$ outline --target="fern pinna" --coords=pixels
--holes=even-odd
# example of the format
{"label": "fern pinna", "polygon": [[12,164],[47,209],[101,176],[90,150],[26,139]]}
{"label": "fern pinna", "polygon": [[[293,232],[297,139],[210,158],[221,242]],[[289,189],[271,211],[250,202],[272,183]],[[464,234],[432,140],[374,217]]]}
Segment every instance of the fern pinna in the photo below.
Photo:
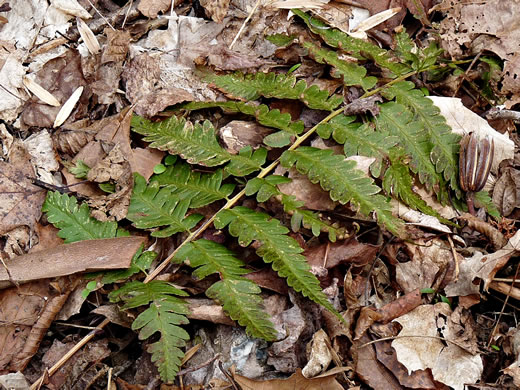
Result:
{"label": "fern pinna", "polygon": [[[386,50],[366,41],[354,38],[299,10],[293,11],[315,35],[315,39],[278,36],[269,39],[282,45],[298,45],[308,58],[331,68],[331,76],[341,81],[344,90],[331,93],[296,77],[293,73],[236,73],[219,75],[203,70],[203,77],[232,100],[213,102],[192,102],[177,106],[168,119],[158,122],[136,116],[132,119],[131,128],[153,147],[183,159],[147,181],[137,173],[134,177],[134,187],[127,218],[135,228],[150,230],[153,237],[168,237],[180,233],[186,238],[162,264],[169,261],[190,266],[195,280],[215,275],[219,278],[205,293],[220,304],[228,315],[242,325],[250,336],[275,341],[277,333],[263,307],[260,287],[244,276],[249,271],[239,254],[216,242],[197,238],[212,222],[216,229],[226,229],[241,247],[253,245],[259,258],[272,267],[295,290],[342,318],[326,297],[302,254],[303,250],[285,225],[295,232],[305,227],[310,234],[334,241],[348,236],[346,229],[316,212],[305,208],[304,203],[283,192],[278,185],[291,181],[286,176],[271,174],[277,165],[296,170],[328,192],[331,199],[376,222],[381,228],[394,235],[404,236],[403,222],[392,214],[391,196],[422,212],[438,216],[412,189],[418,183],[432,190],[441,202],[447,202],[451,192],[456,198],[461,196],[457,182],[459,137],[453,134],[442,116],[425,94],[405,78],[433,68],[441,51],[433,44],[423,49],[416,48],[406,33],[397,34],[396,51]],[[123,311],[143,307],[133,324],[141,339],[153,338],[148,348],[164,380],[172,382],[180,366],[185,343],[189,336],[183,328],[187,322],[187,307],[183,299],[186,293],[165,282],[154,281],[153,277],[161,270],[160,265],[144,282],[134,281],[125,284],[110,294],[112,301],[123,301]],[[274,131],[263,139],[263,145],[247,146],[235,154],[220,145],[216,130],[210,121],[193,122],[177,113],[216,108],[233,115],[248,116]],[[125,234],[115,223],[100,223],[89,218],[87,206],[78,206],[70,197],[50,193],[44,207],[51,221],[60,229],[60,235],[69,241]],[[304,122],[269,105],[279,99],[298,101],[324,119],[313,127],[305,129]],[[343,94],[350,87],[363,98],[378,94],[382,97],[368,110],[345,115]],[[237,204],[243,196],[254,197],[258,203],[270,201],[279,202],[285,214],[280,220],[268,214]],[[146,270],[152,261],[138,253],[131,273],[113,275],[104,279],[107,284]],[[356,163],[346,158],[358,155],[374,158],[369,169],[372,177],[357,168]],[[343,154],[337,154],[337,150],[309,146],[313,136],[342,146]],[[205,221],[199,208],[216,204],[221,210]],[[384,76],[385,84],[368,72],[365,62],[377,66]],[[279,158],[268,161],[268,150],[278,149]],[[481,200],[489,205],[489,198],[482,195]]]}

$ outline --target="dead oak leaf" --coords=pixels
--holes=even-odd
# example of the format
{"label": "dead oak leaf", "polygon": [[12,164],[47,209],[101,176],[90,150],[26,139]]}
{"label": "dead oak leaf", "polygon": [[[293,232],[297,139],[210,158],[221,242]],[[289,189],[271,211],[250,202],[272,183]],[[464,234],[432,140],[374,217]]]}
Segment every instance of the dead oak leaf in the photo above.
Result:
{"label": "dead oak leaf", "polygon": [[333,375],[309,379],[304,377],[302,374],[301,369],[297,369],[296,372],[287,379],[276,379],[264,381],[257,381],[239,375],[235,375],[234,378],[244,390],[292,390],[296,389],[305,390],[340,390],[344,388],[338,383]]}

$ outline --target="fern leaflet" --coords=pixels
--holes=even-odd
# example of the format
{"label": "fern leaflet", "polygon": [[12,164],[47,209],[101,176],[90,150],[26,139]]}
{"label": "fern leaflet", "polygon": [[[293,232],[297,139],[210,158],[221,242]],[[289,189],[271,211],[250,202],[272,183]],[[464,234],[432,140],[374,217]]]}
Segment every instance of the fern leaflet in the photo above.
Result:
{"label": "fern leaflet", "polygon": [[261,290],[255,283],[240,276],[248,272],[243,267],[245,263],[233,256],[233,253],[223,246],[212,241],[201,239],[183,246],[174,258],[175,262],[181,262],[188,258],[190,267],[196,268],[193,274],[196,278],[202,279],[211,274],[218,273],[222,280],[215,283],[206,291],[206,295],[222,304],[224,310],[232,319],[237,320],[241,326],[245,326],[248,334],[254,337],[272,341],[276,338],[277,333],[269,319],[269,315],[262,310],[263,300],[259,295]]}
{"label": "fern leaflet", "polygon": [[344,156],[334,155],[332,150],[324,150],[311,147],[301,147],[292,151],[288,150],[282,154],[281,163],[285,168],[291,168],[294,164],[299,172],[306,175],[313,184],[319,182],[324,190],[328,191],[332,200],[337,201],[343,204],[350,202],[354,208],[358,208],[362,214],[368,215],[372,212],[376,213],[378,222],[384,226],[393,233],[399,235],[400,223],[398,219],[392,216],[390,205],[384,196],[378,195],[380,188],[374,185],[373,181],[356,168],[356,162],[345,160]]}
{"label": "fern leaflet", "polygon": [[319,47],[310,42],[303,42],[302,46],[309,51],[309,53],[317,63],[326,63],[334,67],[335,71],[332,75],[335,77],[343,77],[344,84],[348,86],[357,85],[361,86],[365,90],[374,87],[377,82],[377,78],[372,76],[366,77],[367,69],[354,63],[345,61],[339,58],[339,54],[334,51]]}
{"label": "fern leaflet", "polygon": [[188,122],[183,118],[171,117],[161,122],[153,122],[138,116],[134,116],[131,123],[133,131],[143,135],[146,142],[151,142],[150,146],[162,150],[166,150],[172,154],[178,154],[192,164],[199,164],[210,167],[221,165],[231,160],[231,163],[225,168],[229,173],[236,176],[243,176],[260,169],[265,160],[266,152],[263,148],[252,153],[249,149],[235,156],[228,152],[219,145],[213,125],[208,121],[204,121],[202,125]]}
{"label": "fern leaflet", "polygon": [[395,84],[385,90],[384,95],[390,99],[395,98],[396,102],[410,108],[415,115],[415,119],[422,125],[422,129],[429,137],[431,146],[430,153],[431,161],[435,164],[437,172],[443,172],[444,177],[450,184],[451,188],[460,193],[460,189],[458,183],[458,154],[459,150],[460,136],[451,132],[451,128],[446,122],[444,117],[440,114],[440,110],[419,90],[415,88],[414,83],[404,81]]}
{"label": "fern leaflet", "polygon": [[309,108],[331,111],[340,105],[343,101],[342,97],[338,95],[329,96],[328,92],[320,89],[315,85],[308,87],[306,82],[302,80],[297,81],[295,76],[288,74],[263,73],[249,74],[239,72],[227,75],[219,75],[209,74],[206,78],[214,84],[218,88],[232,95],[236,98],[242,98],[248,100],[255,100],[262,96],[270,98],[302,100]]}
{"label": "fern leaflet", "polygon": [[159,332],[161,338],[147,347],[147,351],[152,354],[152,360],[157,366],[162,379],[167,382],[173,382],[179,369],[184,353],[180,348],[185,347],[185,341],[190,339],[189,334],[179,326],[190,323],[185,315],[188,314],[188,306],[186,302],[178,297],[188,296],[185,292],[176,288],[167,282],[161,281],[152,281],[146,284],[137,281],[133,281],[110,293],[109,297],[112,302],[124,301],[123,310],[134,308],[145,305],[150,306],[137,317],[132,324],[132,330],[139,330],[139,339],[144,340]]}
{"label": "fern leaflet", "polygon": [[293,238],[287,236],[288,229],[281,225],[279,221],[264,213],[256,212],[245,207],[238,206],[232,209],[219,212],[216,217],[214,223],[216,228],[221,229],[227,226],[231,235],[237,237],[241,246],[248,246],[253,240],[257,242],[259,246],[255,252],[267,263],[272,263],[272,267],[282,277],[286,278],[289,285],[295,290],[326,308],[340,318],[342,318],[330,303],[320,287],[319,281],[310,271],[310,267],[302,254],[303,250]]}
{"label": "fern leaflet", "polygon": [[182,199],[190,199],[189,208],[199,208],[218,200],[227,198],[232,192],[235,186],[234,184],[222,184],[223,176],[223,171],[220,169],[211,174],[202,173],[191,170],[189,165],[184,163],[177,163],[176,165],[170,166],[162,173],[151,177],[149,182],[157,182],[160,187],[167,187],[171,192],[173,196]]}
{"label": "fern leaflet", "polygon": [[168,226],[161,230],[152,232],[152,236],[157,237],[167,237],[179,232],[189,231],[192,228],[199,222],[202,216],[194,214],[186,217],[186,213],[190,203],[190,199],[181,199],[174,194],[173,190],[168,187],[160,188],[159,183],[153,182],[146,186],[146,180],[136,172],[134,175],[134,189],[132,195],[127,217],[138,229],[146,229],[155,228],[163,226]]}
{"label": "fern leaflet", "polygon": [[49,222],[59,229],[58,236],[64,239],[66,244],[78,241],[108,238],[113,238],[117,236],[126,236],[130,234],[122,229],[118,229],[117,223],[110,221],[102,222],[90,217],[89,207],[83,202],[79,207],[75,197],[49,191],[41,210],[46,213]]}

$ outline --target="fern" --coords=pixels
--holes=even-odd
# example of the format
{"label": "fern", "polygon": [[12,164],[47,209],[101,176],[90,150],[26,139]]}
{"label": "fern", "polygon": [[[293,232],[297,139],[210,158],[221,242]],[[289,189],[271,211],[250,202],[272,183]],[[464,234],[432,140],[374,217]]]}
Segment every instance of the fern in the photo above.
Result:
{"label": "fern", "polygon": [[440,114],[440,110],[419,90],[414,88],[413,82],[400,82],[386,89],[384,93],[389,99],[395,98],[396,102],[408,107],[412,112],[414,116],[414,122],[419,123],[423,134],[428,136],[430,146],[429,151],[431,161],[435,164],[437,172],[443,172],[444,178],[449,181],[451,188],[460,193],[458,182],[458,157],[460,136],[451,132],[451,128],[447,124],[444,117]]}
{"label": "fern", "polygon": [[238,98],[249,100],[255,100],[262,96],[269,98],[288,99],[300,100],[310,108],[315,109],[331,111],[340,105],[343,100],[341,96],[335,95],[329,97],[329,93],[325,90],[321,90],[315,85],[308,87],[304,80],[297,80],[295,76],[288,74],[262,73],[252,74],[245,74],[238,72],[233,74],[220,76],[211,74],[205,78],[213,83],[217,87]]}
{"label": "fern", "polygon": [[293,151],[285,151],[281,158],[281,164],[287,168],[291,168],[294,164],[299,172],[306,175],[312,183],[319,183],[324,190],[328,191],[332,200],[345,204],[349,202],[363,214],[368,216],[371,212],[375,212],[379,223],[395,234],[399,234],[400,228],[400,221],[392,216],[390,206],[385,196],[379,195],[380,188],[374,185],[373,181],[356,168],[356,163],[338,155],[333,155],[333,150],[324,150],[311,147],[301,147]]}
{"label": "fern", "polygon": [[388,51],[382,49],[375,45],[361,39],[354,38],[343,32],[334,28],[329,28],[324,22],[294,8],[292,12],[303,20],[312,32],[321,36],[326,43],[331,46],[348,52],[355,57],[359,59],[370,59],[383,68],[390,70],[396,77],[410,71],[410,67],[397,61],[397,59],[393,58]]}
{"label": "fern", "polygon": [[145,305],[149,306],[132,323],[132,330],[139,330],[139,339],[144,340],[149,338],[156,333],[160,333],[160,339],[148,345],[147,350],[152,356],[152,360],[157,366],[162,379],[170,383],[174,380],[180,366],[184,353],[181,348],[185,346],[185,341],[190,339],[189,334],[180,326],[190,323],[186,317],[188,313],[187,303],[178,297],[188,296],[185,292],[164,281],[153,281],[146,283],[135,281],[124,284],[121,288],[110,293],[109,297],[112,302],[124,301],[123,310],[131,309]]}
{"label": "fern", "polygon": [[245,188],[245,195],[250,196],[256,194],[256,198],[258,202],[264,202],[275,196],[279,197],[284,207],[284,211],[291,216],[291,228],[293,232],[298,232],[301,226],[311,229],[313,235],[318,237],[322,231],[328,233],[330,242],[335,242],[338,237],[342,239],[346,237],[345,229],[335,227],[330,224],[325,222],[315,213],[309,210],[302,209],[304,202],[297,201],[295,197],[284,194],[276,187],[277,185],[290,182],[291,180],[285,177],[276,175],[272,175],[265,178],[254,178],[249,181]]}
{"label": "fern", "polygon": [[42,212],[47,213],[47,217],[49,222],[59,229],[58,236],[64,239],[65,243],[70,243],[78,241],[108,238],[113,238],[119,236],[128,236],[127,232],[118,228],[117,223],[109,221],[102,222],[90,217],[89,207],[84,203],[78,206],[76,198],[57,192],[48,192],[46,199],[42,207]]}
{"label": "fern", "polygon": [[332,76],[338,77],[342,77],[344,84],[348,86],[357,85],[361,86],[362,88],[366,90],[374,87],[377,82],[377,78],[372,76],[366,77],[367,69],[354,63],[345,61],[339,58],[338,53],[330,50],[319,47],[310,42],[303,42],[302,46],[309,51],[309,54],[319,63],[326,63],[334,67],[335,71]]}
{"label": "fern", "polygon": [[189,231],[192,228],[199,222],[202,216],[194,214],[186,216],[187,211],[190,203],[190,199],[182,199],[174,194],[174,191],[170,187],[165,187],[161,189],[158,182],[153,182],[147,187],[146,180],[140,175],[136,173],[134,176],[134,187],[128,212],[127,219],[133,222],[136,227],[142,229],[148,229],[167,226],[161,230],[152,232],[152,236],[159,237],[167,237],[179,232]]}
{"label": "fern", "polygon": [[202,279],[211,274],[218,273],[222,280],[215,283],[205,292],[207,296],[222,304],[224,310],[232,319],[237,320],[240,325],[245,326],[248,334],[254,337],[270,340],[276,339],[277,333],[269,319],[269,315],[262,310],[262,300],[259,295],[261,290],[255,283],[241,276],[249,271],[243,269],[244,263],[233,256],[233,253],[223,246],[211,241],[201,239],[186,245],[176,254],[174,261],[181,262],[188,258],[190,266],[197,269],[192,273],[195,278]]}
{"label": "fern", "polygon": [[325,139],[332,137],[338,144],[344,144],[344,152],[347,157],[357,155],[372,157],[376,159],[371,165],[370,169],[373,176],[379,177],[381,173],[383,159],[389,155],[390,149],[398,143],[399,139],[395,136],[391,136],[387,133],[383,131],[375,131],[367,124],[361,124],[353,121],[356,117],[339,115],[326,124],[320,124],[317,130],[318,135]]}
{"label": "fern", "polygon": [[252,152],[248,149],[241,151],[239,155],[232,155],[218,144],[214,128],[209,121],[204,121],[202,125],[188,122],[183,118],[171,117],[164,121],[155,123],[135,115],[132,119],[132,130],[145,136],[144,140],[151,143],[151,147],[167,151],[172,154],[178,154],[192,164],[199,164],[210,167],[221,165],[229,161],[231,163],[225,168],[228,173],[237,176],[243,176],[260,169],[266,158],[266,151],[262,149]]}
{"label": "fern", "polygon": [[223,176],[223,172],[220,168],[211,174],[205,174],[191,170],[188,164],[182,163],[176,163],[178,164],[167,167],[163,173],[150,177],[150,183],[157,183],[161,187],[166,187],[171,192],[171,196],[183,200],[190,200],[189,204],[189,208],[199,208],[212,203],[218,200],[227,198],[233,191],[236,185],[230,184],[222,184]]}
{"label": "fern", "polygon": [[256,212],[245,207],[238,206],[230,210],[224,210],[218,213],[214,223],[216,228],[221,229],[227,226],[230,234],[237,238],[241,246],[248,246],[252,241],[256,241],[258,245],[256,252],[267,263],[272,263],[272,267],[281,277],[286,278],[289,286],[327,309],[341,318],[339,314],[329,302],[320,287],[318,279],[312,274],[304,256],[300,255],[303,250],[293,238],[287,236],[288,230],[277,220],[264,213]]}

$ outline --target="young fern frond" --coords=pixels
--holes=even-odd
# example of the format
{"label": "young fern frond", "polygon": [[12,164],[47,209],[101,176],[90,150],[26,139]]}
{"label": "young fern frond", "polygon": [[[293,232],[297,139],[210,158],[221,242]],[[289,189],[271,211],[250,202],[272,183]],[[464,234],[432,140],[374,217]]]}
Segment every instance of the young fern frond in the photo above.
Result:
{"label": "young fern frond", "polygon": [[318,280],[310,271],[310,267],[302,253],[303,249],[298,245],[297,241],[287,235],[288,229],[277,220],[264,213],[254,211],[245,207],[238,206],[231,209],[223,210],[218,213],[214,222],[216,228],[221,229],[227,226],[230,234],[238,239],[240,245],[244,247],[249,246],[253,240],[259,245],[255,252],[267,263],[272,263],[272,267],[281,277],[286,278],[289,286],[315,302],[326,308],[340,318],[342,318],[327,299],[321,288]]}
{"label": "young fern frond", "polygon": [[342,156],[333,154],[332,150],[309,147],[301,147],[292,151],[286,151],[282,154],[281,163],[285,168],[291,168],[294,164],[299,172],[306,175],[312,183],[319,183],[324,190],[328,191],[332,200],[345,204],[350,202],[353,207],[358,209],[363,214],[368,216],[371,212],[375,212],[378,222],[396,235],[400,235],[401,224],[399,220],[392,215],[390,204],[386,198],[378,193],[382,190],[374,184],[372,179],[368,178],[364,173],[356,169],[356,162],[347,160]]}
{"label": "young fern frond", "polygon": [[223,177],[223,173],[222,169],[218,169],[214,172],[209,174],[193,171],[188,164],[180,162],[175,165],[167,167],[163,173],[154,175],[150,178],[150,183],[154,182],[158,183],[160,187],[167,187],[171,192],[172,196],[182,200],[190,199],[189,208],[199,208],[212,203],[218,200],[227,198],[233,191],[236,185],[232,184],[222,184]]}
{"label": "young fern frond", "polygon": [[182,199],[174,194],[174,190],[168,187],[165,187],[161,189],[158,182],[153,182],[146,186],[146,180],[136,172],[134,175],[134,189],[132,195],[127,217],[138,229],[148,229],[167,226],[161,230],[152,232],[151,235],[155,237],[167,237],[179,232],[189,231],[199,222],[202,216],[194,214],[186,216],[187,211],[190,203],[190,199]]}
{"label": "young fern frond", "polygon": [[236,98],[241,98],[247,100],[255,100],[262,96],[269,98],[288,99],[300,100],[310,108],[322,110],[331,111],[338,107],[343,101],[342,97],[338,95],[333,95],[329,97],[329,93],[325,90],[321,90],[315,85],[308,87],[304,80],[297,80],[294,75],[269,73],[244,74],[240,72],[227,75],[218,75],[210,74],[205,78],[211,82],[218,88],[232,95]]}
{"label": "young fern frond", "polygon": [[235,257],[233,253],[222,245],[205,239],[201,239],[184,245],[174,258],[175,263],[189,260],[189,265],[195,269],[192,275],[198,279],[202,279],[211,274],[220,274],[221,281],[216,282],[206,291],[206,295],[221,304],[225,312],[234,320],[246,328],[246,332],[251,336],[271,341],[276,338],[277,333],[269,319],[269,315],[263,310],[263,300],[259,295],[261,290],[255,283],[243,277],[248,271],[243,268],[244,263]]}
{"label": "young fern frond", "polygon": [[419,122],[422,126],[421,132],[428,135],[431,144],[430,155],[431,161],[435,164],[437,172],[442,172],[444,176],[445,180],[449,181],[451,188],[455,190],[460,197],[460,189],[458,183],[458,156],[460,139],[459,135],[452,133],[450,126],[448,126],[444,117],[440,114],[440,110],[435,106],[431,100],[424,96],[421,90],[415,88],[414,83],[404,81],[395,84],[391,86],[384,91],[384,95],[390,99],[395,98],[396,102],[407,107],[413,112],[415,121]]}
{"label": "young fern frond", "polygon": [[182,299],[177,297],[186,297],[187,293],[174,287],[170,283],[163,281],[152,281],[148,283],[135,281],[124,284],[121,288],[110,293],[109,297],[112,302],[125,302],[121,309],[126,310],[147,305],[147,309],[137,316],[132,325],[132,330],[139,330],[139,340],[146,340],[156,333],[160,333],[160,339],[148,345],[147,351],[152,355],[151,359],[157,366],[162,379],[168,382],[173,382],[179,369],[184,353],[182,349],[190,338],[189,334],[180,326],[190,323],[186,317],[188,313],[188,304]]}
{"label": "young fern frond", "polygon": [[42,207],[42,212],[46,213],[49,222],[59,229],[58,236],[64,239],[65,243],[70,243],[78,241],[108,238],[113,238],[119,236],[125,236],[129,234],[122,229],[119,229],[117,223],[110,221],[102,222],[90,217],[90,211],[88,206],[84,202],[79,207],[75,197],[56,192],[48,192],[46,199]]}
{"label": "young fern frond", "polygon": [[243,150],[237,155],[231,154],[219,145],[213,125],[208,121],[204,121],[202,125],[196,123],[195,125],[183,118],[171,117],[161,122],[153,122],[138,116],[134,116],[131,123],[133,131],[145,136],[144,140],[151,143],[151,147],[167,151],[171,154],[179,155],[192,164],[198,164],[210,167],[221,165],[229,161],[226,171],[235,176],[244,176],[260,169],[266,159],[266,151],[261,148],[254,152],[250,150]]}

